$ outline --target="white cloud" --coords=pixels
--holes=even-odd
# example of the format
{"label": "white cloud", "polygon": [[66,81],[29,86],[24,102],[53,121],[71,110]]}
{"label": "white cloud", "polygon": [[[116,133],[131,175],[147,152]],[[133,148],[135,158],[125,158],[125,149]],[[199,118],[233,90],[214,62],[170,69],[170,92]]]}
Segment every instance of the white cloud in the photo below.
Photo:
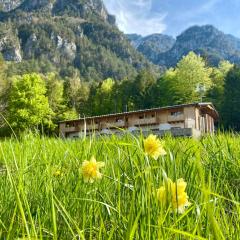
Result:
{"label": "white cloud", "polygon": [[[189,22],[188,26],[191,22],[192,21],[196,21],[196,19],[200,17],[202,18],[203,15],[206,14],[212,13],[214,8],[221,0],[204,0],[203,2],[199,2],[198,5],[195,6],[189,10],[188,11],[180,12],[177,14],[177,18],[182,21],[187,22],[187,21]],[[201,19],[200,22],[204,22],[207,20],[208,22],[208,19]],[[198,21],[199,23],[199,20]]]}
{"label": "white cloud", "polygon": [[211,11],[213,7],[216,7],[214,6],[220,2],[220,0],[211,0],[207,1],[205,4],[204,3],[200,9],[200,11],[204,12]]}
{"label": "white cloud", "polygon": [[143,35],[148,35],[154,33],[162,33],[166,29],[166,25],[164,22],[165,16],[166,18],[166,13],[154,13],[152,10],[152,0],[104,0],[105,5],[110,13],[115,15],[117,19],[117,22],[119,29],[126,33],[135,33]]}

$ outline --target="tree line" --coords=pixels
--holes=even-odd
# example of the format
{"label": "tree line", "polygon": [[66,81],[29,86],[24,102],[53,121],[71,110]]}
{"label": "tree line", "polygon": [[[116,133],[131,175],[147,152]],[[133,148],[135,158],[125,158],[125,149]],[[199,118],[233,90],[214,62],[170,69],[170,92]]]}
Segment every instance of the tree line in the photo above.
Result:
{"label": "tree line", "polygon": [[148,69],[144,69],[135,76],[127,77],[121,80],[109,78],[102,81],[86,81],[82,80],[79,73],[73,69],[67,74],[63,75],[56,71],[44,73],[31,72],[20,74],[9,74],[9,69],[13,69],[10,63],[6,63],[2,58],[0,61],[0,91],[1,121],[0,136],[7,136],[13,133],[18,134],[28,129],[33,130],[37,129],[48,134],[52,134],[57,133],[57,123],[62,120],[71,119],[82,117],[105,114],[164,106],[196,102],[209,101],[213,102],[220,115],[220,124],[227,129],[240,130],[240,111],[239,107],[240,101],[240,67],[234,65],[227,61],[221,61],[218,67],[210,67],[202,57],[191,52],[181,59],[175,68],[171,68],[165,71],[161,76],[157,76]]}

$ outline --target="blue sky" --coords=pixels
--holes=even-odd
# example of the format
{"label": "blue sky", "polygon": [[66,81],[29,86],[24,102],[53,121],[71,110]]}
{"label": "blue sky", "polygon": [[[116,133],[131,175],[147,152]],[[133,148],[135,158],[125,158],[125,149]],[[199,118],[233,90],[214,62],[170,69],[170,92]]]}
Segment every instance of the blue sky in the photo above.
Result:
{"label": "blue sky", "polygon": [[211,24],[215,26],[219,29],[227,33],[240,37],[240,0],[103,0],[109,12],[117,16],[117,23],[120,29],[121,30],[126,33],[137,33],[143,35],[148,35],[154,33],[162,33],[176,36],[178,35],[187,28],[193,25],[200,25]]}

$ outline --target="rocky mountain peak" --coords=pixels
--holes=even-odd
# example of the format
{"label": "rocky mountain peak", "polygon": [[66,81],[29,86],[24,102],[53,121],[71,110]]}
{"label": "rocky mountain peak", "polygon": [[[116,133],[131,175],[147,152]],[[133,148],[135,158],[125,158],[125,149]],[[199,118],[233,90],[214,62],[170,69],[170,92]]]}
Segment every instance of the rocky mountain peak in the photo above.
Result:
{"label": "rocky mountain peak", "polygon": [[0,19],[4,20],[5,19],[14,18],[14,15],[17,15],[19,18],[20,12],[29,15],[37,14],[40,15],[45,14],[52,16],[60,16],[67,15],[73,17],[79,17],[83,19],[91,19],[91,20],[100,18],[104,21],[109,23],[115,26],[115,17],[109,14],[106,9],[102,0],[0,0]]}
{"label": "rocky mountain peak", "polygon": [[218,30],[218,29],[211,25],[205,25],[203,26],[193,26],[184,31],[184,32],[177,37],[177,41],[178,43],[182,42],[181,43],[185,42],[186,43],[190,41],[192,42],[192,44],[200,46],[202,45],[211,44],[211,42],[215,40],[215,39],[224,35],[224,33]]}
{"label": "rocky mountain peak", "polygon": [[168,51],[159,55],[158,58],[158,64],[168,66],[168,67],[175,66],[178,61],[185,55],[192,51],[203,56],[210,64],[214,65],[218,65],[219,61],[224,60],[228,60],[235,63],[240,63],[240,39],[224,33],[211,25],[205,25],[203,26],[194,26],[189,28],[177,37],[176,41],[173,47]]}
{"label": "rocky mountain peak", "polygon": [[190,27],[184,31],[175,39],[169,36],[161,34],[154,34],[144,37],[140,35],[134,34],[128,34],[127,36],[132,45],[140,52],[149,60],[155,64],[162,66],[170,67],[174,67],[181,58],[186,55],[191,51],[201,55],[207,60],[209,64],[216,66],[222,60],[228,60],[233,63],[240,63],[240,39],[233,36],[229,34],[226,34],[215,27],[211,25],[204,25],[202,26],[194,26]]}

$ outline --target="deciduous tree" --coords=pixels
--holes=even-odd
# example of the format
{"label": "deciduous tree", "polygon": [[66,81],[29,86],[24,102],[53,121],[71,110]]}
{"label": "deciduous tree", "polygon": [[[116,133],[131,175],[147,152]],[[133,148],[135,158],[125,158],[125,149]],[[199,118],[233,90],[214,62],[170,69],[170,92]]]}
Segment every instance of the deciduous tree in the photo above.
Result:
{"label": "deciduous tree", "polygon": [[45,83],[41,76],[37,74],[26,74],[22,76],[16,76],[12,78],[12,83],[9,94],[8,105],[7,109],[8,111],[8,121],[14,130],[19,131],[28,129],[32,129],[40,127],[52,128],[53,124],[51,120],[53,113],[49,105],[48,98],[46,95],[46,91],[47,91]]}
{"label": "deciduous tree", "polygon": [[202,57],[198,56],[194,52],[190,52],[188,55],[182,58],[175,69],[171,69],[167,72],[167,76],[171,75],[169,87],[170,87],[171,94],[175,96],[175,103],[185,103],[201,101],[203,97],[211,86],[212,82],[210,77],[212,69],[208,67]]}

